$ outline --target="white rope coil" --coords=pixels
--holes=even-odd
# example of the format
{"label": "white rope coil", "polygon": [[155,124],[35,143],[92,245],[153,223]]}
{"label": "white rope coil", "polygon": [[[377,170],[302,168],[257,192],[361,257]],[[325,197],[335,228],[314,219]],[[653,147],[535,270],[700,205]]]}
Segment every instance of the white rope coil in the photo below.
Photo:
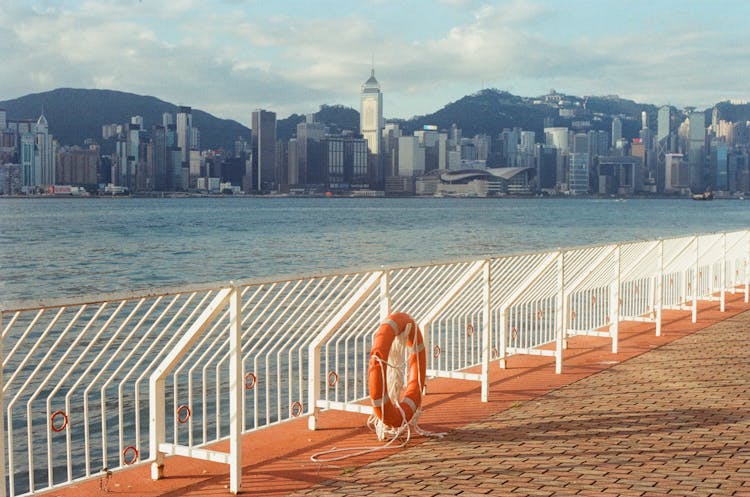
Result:
{"label": "white rope coil", "polygon": [[[393,402],[401,414],[402,422],[399,427],[389,427],[374,414],[369,417],[367,423],[368,428],[375,433],[379,441],[389,440],[382,446],[339,448],[334,447],[328,450],[316,453],[310,457],[313,462],[325,463],[337,461],[382,450],[396,449],[404,447],[410,440],[412,429],[421,436],[442,438],[446,433],[434,433],[422,429],[417,423],[422,411],[421,402],[410,420],[406,421],[406,415],[400,405],[401,394],[404,388],[408,359],[411,354],[415,354],[418,361],[417,340],[414,339],[411,347],[408,346],[408,338],[412,324],[410,323],[402,333],[397,334],[391,346],[387,362],[376,355],[371,356],[381,363],[381,373],[387,371],[382,379],[387,388],[388,402]],[[400,445],[393,445],[395,441],[405,433],[405,437]],[[425,394],[425,385],[419,384],[421,396]],[[341,454],[333,457],[324,457],[332,454]],[[421,365],[417,363],[417,372]]]}

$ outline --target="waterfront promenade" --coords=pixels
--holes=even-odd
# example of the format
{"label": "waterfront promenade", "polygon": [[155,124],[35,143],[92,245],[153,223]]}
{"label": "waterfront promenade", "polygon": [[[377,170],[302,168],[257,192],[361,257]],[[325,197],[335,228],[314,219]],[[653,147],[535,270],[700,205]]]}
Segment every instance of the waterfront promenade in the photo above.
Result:
{"label": "waterfront promenade", "polygon": [[[512,357],[505,371],[493,364],[489,403],[479,403],[479,385],[465,381],[431,380],[421,426],[427,430],[448,432],[444,439],[413,438],[408,448],[374,453],[328,464],[312,463],[309,455],[328,448],[378,444],[361,415],[327,412],[321,418],[321,430],[308,432],[304,418],[247,435],[243,440],[243,495],[271,496],[290,495],[326,496],[331,495],[425,496],[444,495],[612,495],[635,496],[680,495],[750,495],[750,313],[740,294],[728,295],[726,313],[719,312],[719,302],[700,302],[697,323],[690,323],[690,312],[665,311],[661,338],[655,336],[653,324],[625,322],[620,324],[620,352],[612,355],[609,339],[580,337],[570,339],[561,376],[554,373],[554,359],[546,357]],[[44,495],[199,496],[228,495],[227,466],[173,457],[167,460],[165,480],[150,482],[146,465],[114,474],[111,478],[51,491]]]}

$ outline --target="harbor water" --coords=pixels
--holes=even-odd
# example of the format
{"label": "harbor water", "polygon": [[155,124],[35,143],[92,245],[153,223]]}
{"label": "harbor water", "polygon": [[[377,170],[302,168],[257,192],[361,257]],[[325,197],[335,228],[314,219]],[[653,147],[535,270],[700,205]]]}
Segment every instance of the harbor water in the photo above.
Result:
{"label": "harbor water", "polygon": [[0,301],[5,307],[32,301],[78,297],[125,291],[140,291],[184,285],[253,278],[269,278],[372,269],[382,266],[399,266],[611,242],[658,238],[747,228],[750,220],[750,203],[739,200],[700,202],[682,199],[618,199],[533,198],[527,199],[375,198],[178,198],[0,199]]}

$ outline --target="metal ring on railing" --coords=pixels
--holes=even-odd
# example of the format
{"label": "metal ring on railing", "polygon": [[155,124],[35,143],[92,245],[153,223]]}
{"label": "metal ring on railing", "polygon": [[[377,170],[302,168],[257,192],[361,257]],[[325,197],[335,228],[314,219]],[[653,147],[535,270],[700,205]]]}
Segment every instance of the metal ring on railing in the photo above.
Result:
{"label": "metal ring on railing", "polygon": [[[124,448],[122,453],[123,457],[123,463],[126,465],[131,465],[135,463],[138,459],[139,455],[139,451],[136,447],[131,445]],[[132,458],[129,459],[127,455],[132,454]]]}
{"label": "metal ring on railing", "polygon": [[634,287],[634,292],[637,296],[638,292],[638,287],[636,284]]}
{"label": "metal ring on railing", "polygon": [[595,295],[592,295],[591,301],[592,303],[592,305],[596,305],[597,300]]}
{"label": "metal ring on railing", "polygon": [[571,313],[571,320],[575,320],[576,318],[576,314],[575,310],[572,310]]}
{"label": "metal ring on railing", "polygon": [[[50,418],[51,428],[54,432],[61,432],[67,427],[68,423],[68,417],[64,411],[58,410],[52,414]],[[56,427],[56,419],[60,416],[62,416],[62,424]]]}
{"label": "metal ring on railing", "polygon": [[518,331],[516,327],[513,327],[511,330],[511,337],[512,341],[516,341],[518,338]]}
{"label": "metal ring on railing", "polygon": [[250,372],[245,375],[244,380],[245,389],[248,390],[253,390],[255,387],[257,382],[257,378],[255,374],[252,372]]}
{"label": "metal ring on railing", "polygon": [[441,353],[441,349],[439,345],[435,345],[433,349],[433,357],[435,358],[439,357]]}
{"label": "metal ring on railing", "polygon": [[188,405],[182,403],[177,409],[177,419],[180,424],[184,424],[187,423],[191,416],[191,411]]}
{"label": "metal ring on railing", "polygon": [[542,310],[538,310],[537,313],[537,319],[540,320],[543,318],[543,314]]}
{"label": "metal ring on railing", "polygon": [[491,351],[491,354],[493,358],[495,358],[499,356],[499,352],[497,348],[495,347],[493,347]]}
{"label": "metal ring on railing", "polygon": [[669,282],[671,287],[674,283],[673,278],[670,277]]}
{"label": "metal ring on railing", "polygon": [[334,371],[329,371],[328,375],[327,376],[327,382],[330,388],[331,387],[335,387],[337,383],[339,378],[338,374]]}
{"label": "metal ring on railing", "polygon": [[291,416],[293,417],[297,417],[301,415],[303,411],[303,407],[301,402],[299,401],[295,401],[291,406],[290,410],[291,412]]}
{"label": "metal ring on railing", "polygon": [[467,328],[467,336],[471,337],[474,335],[475,329],[472,323],[468,323]]}

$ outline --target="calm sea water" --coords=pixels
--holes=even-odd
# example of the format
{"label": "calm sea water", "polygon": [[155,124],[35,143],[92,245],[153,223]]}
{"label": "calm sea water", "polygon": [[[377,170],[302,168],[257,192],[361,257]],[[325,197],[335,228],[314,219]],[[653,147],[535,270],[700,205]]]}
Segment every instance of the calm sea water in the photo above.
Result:
{"label": "calm sea water", "polygon": [[533,251],[606,242],[656,238],[747,228],[750,224],[750,201],[720,200],[702,203],[689,200],[537,199],[438,199],[200,198],[165,199],[103,198],[99,199],[0,199],[0,302],[15,303],[20,301],[65,298],[106,292],[140,290],[236,279],[357,270]]}

